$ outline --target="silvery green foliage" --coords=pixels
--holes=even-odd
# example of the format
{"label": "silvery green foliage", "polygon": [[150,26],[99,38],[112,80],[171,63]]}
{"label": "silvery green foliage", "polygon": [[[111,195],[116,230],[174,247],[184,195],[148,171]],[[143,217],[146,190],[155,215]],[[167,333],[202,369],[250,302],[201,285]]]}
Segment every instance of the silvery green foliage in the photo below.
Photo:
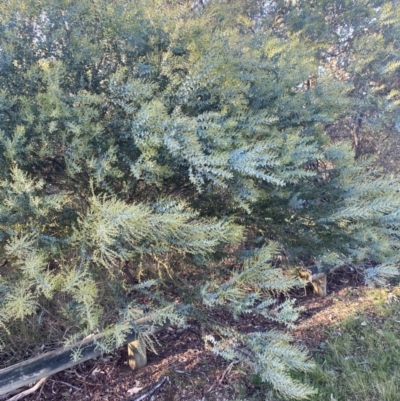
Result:
{"label": "silvery green foliage", "polygon": [[216,340],[214,336],[208,335],[205,339],[211,346],[214,352],[228,360],[238,360],[251,371],[259,375],[263,381],[273,383],[276,390],[289,399],[304,399],[316,392],[307,386],[292,379],[288,373],[289,369],[304,371],[310,370],[315,366],[312,362],[308,360],[307,355],[297,347],[290,344],[293,339],[290,335],[280,332],[271,331],[265,332],[254,332],[244,335],[227,329],[221,330],[219,336],[223,336],[223,340]]}
{"label": "silvery green foliage", "polygon": [[[294,301],[289,299],[284,302],[278,302],[276,295],[289,290],[295,285],[294,279],[290,277],[285,277],[285,272],[272,266],[273,259],[279,249],[276,244],[272,243],[268,246],[263,248],[247,259],[241,271],[235,273],[225,282],[221,284],[215,283],[207,284],[202,290],[203,302],[208,311],[223,309],[230,312],[236,319],[241,314],[258,314],[269,320],[279,323],[288,327],[293,327],[294,321],[298,318],[299,309],[292,306]],[[204,340],[211,345],[213,352],[231,361],[239,361],[252,372],[260,375],[261,379],[274,384],[275,389],[289,398],[296,399],[306,398],[313,393],[311,389],[292,379],[290,375],[291,370],[307,371],[313,368],[313,364],[305,353],[297,347],[292,345],[293,338],[282,331],[254,331],[250,333],[244,334],[232,328],[221,325],[213,329],[217,331],[219,340],[213,335],[206,335]]]}
{"label": "silvery green foliage", "polygon": [[[227,308],[235,318],[244,313],[255,313],[279,322],[291,328],[293,323],[297,318],[298,314],[296,308],[292,308],[292,299],[283,303],[278,302],[274,295],[286,292],[297,284],[297,280],[292,277],[286,277],[285,272],[281,269],[276,268],[272,265],[274,258],[279,252],[279,248],[276,243],[271,243],[267,246],[262,248],[253,255],[245,260],[243,267],[240,271],[234,273],[225,283],[211,282],[202,288],[201,292],[203,299],[203,303],[209,308],[217,308],[222,307]],[[274,304],[275,308],[271,308]]]}
{"label": "silvery green foliage", "polygon": [[[365,272],[367,281],[381,281],[398,271],[398,180],[370,167],[367,160],[354,161],[354,153],[347,143],[331,143],[323,128],[341,118],[350,104],[351,86],[326,73],[310,88],[303,83],[318,70],[318,61],[303,41],[251,21],[241,1],[212,0],[199,9],[164,1],[107,1],[45,0],[38,4],[26,1],[0,7],[0,257],[8,263],[0,269],[0,336],[5,349],[27,319],[44,342],[64,337],[67,343],[102,330],[110,334],[99,346],[106,350],[112,343],[123,344],[127,322],[133,325],[138,318],[151,318],[156,325],[167,321],[184,327],[192,317],[221,338],[207,337],[219,354],[237,360],[290,397],[304,398],[311,391],[290,379],[290,369],[309,369],[308,354],[290,344],[290,337],[278,331],[256,332],[246,336],[207,317],[207,311],[223,310],[239,320],[243,315],[259,314],[277,324],[292,327],[298,313],[292,300],[277,300],[296,284],[290,272],[301,265],[314,264],[323,270],[348,263]],[[138,334],[152,347],[144,327],[137,325]]]}

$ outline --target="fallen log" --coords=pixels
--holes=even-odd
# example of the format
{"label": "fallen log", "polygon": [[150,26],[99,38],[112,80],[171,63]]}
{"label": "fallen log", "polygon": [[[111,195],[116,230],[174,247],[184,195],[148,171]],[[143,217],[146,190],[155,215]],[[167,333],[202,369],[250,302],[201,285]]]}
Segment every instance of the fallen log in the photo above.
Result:
{"label": "fallen log", "polygon": [[[0,395],[7,394],[17,389],[64,370],[83,362],[98,356],[104,352],[98,346],[99,342],[107,335],[104,332],[96,335],[92,335],[68,347],[58,349],[21,362],[0,370]],[[154,334],[169,326],[169,322],[162,325],[155,325],[147,318],[143,318],[135,321],[135,324],[150,328],[145,333],[149,335]],[[135,345],[139,341],[137,333],[132,329],[127,332],[124,344],[118,344],[118,346],[133,342]],[[80,357],[77,359],[72,358],[77,352]],[[111,346],[114,350],[117,346],[116,342]],[[137,364],[137,367],[145,366]],[[144,358],[138,355],[139,359]]]}

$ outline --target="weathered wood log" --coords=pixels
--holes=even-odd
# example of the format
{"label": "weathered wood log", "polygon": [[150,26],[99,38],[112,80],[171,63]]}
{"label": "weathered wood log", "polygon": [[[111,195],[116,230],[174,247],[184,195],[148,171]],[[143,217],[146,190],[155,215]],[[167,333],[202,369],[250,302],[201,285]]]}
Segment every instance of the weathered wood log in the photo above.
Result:
{"label": "weathered wood log", "polygon": [[[58,349],[16,364],[0,370],[0,395],[6,394],[19,388],[30,384],[43,378],[59,372],[100,355],[102,351],[98,346],[99,341],[106,336],[103,332],[99,334],[90,336],[68,347]],[[156,326],[147,318],[143,318],[134,322],[138,325],[150,327],[145,334],[154,334],[168,327],[168,323]],[[125,344],[139,340],[137,334],[132,328],[126,335]],[[73,360],[73,356],[78,352],[79,359]],[[111,347],[116,348],[117,344],[114,343]]]}

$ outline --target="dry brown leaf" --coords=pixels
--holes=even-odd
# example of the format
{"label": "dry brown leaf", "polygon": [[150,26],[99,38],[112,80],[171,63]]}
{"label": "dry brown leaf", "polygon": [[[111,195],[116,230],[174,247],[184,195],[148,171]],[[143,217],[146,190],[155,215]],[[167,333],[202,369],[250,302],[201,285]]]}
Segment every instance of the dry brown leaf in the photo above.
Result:
{"label": "dry brown leaf", "polygon": [[134,387],[126,391],[129,393],[129,395],[133,395],[138,393],[145,387]]}

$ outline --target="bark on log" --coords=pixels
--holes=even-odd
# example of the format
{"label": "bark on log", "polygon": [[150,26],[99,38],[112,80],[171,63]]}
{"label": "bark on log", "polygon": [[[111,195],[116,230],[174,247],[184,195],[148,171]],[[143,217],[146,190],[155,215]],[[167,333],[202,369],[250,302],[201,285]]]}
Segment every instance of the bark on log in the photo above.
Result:
{"label": "bark on log", "polygon": [[[102,333],[97,335],[93,335],[66,348],[61,348],[27,360],[0,370],[0,395],[6,394],[19,388],[30,384],[43,378],[59,372],[100,355],[103,351],[97,348],[97,343],[106,335]],[[153,326],[152,322],[147,318],[142,318],[135,322],[137,325],[148,326],[147,334],[154,334],[169,326],[168,322],[161,326]],[[132,330],[128,332],[125,340],[125,344],[138,340],[136,332]],[[80,356],[78,360],[72,361],[73,353],[79,350]],[[116,344],[113,344],[113,348],[116,348]]]}

